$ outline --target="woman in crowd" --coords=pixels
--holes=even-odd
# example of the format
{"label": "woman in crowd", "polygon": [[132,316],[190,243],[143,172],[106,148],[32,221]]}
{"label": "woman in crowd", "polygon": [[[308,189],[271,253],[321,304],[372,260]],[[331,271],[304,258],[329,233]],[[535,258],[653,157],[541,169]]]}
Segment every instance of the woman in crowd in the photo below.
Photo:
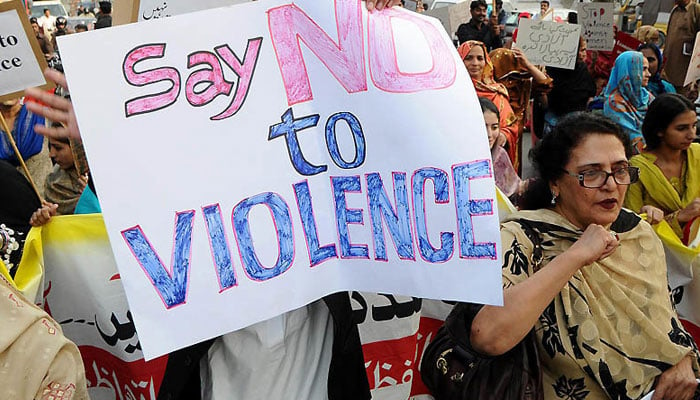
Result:
{"label": "woman in crowd", "polygon": [[[474,349],[490,355],[502,354],[512,348],[534,328],[540,353],[543,375],[544,399],[638,399],[655,389],[654,399],[689,400],[695,391],[698,366],[694,343],[682,327],[670,302],[663,247],[651,227],[637,215],[621,208],[627,187],[637,179],[637,169],[630,166],[627,158],[629,139],[614,122],[596,114],[573,113],[560,121],[551,133],[543,138],[530,155],[539,175],[538,180],[530,184],[524,196],[523,210],[512,215],[502,224],[504,307],[483,306],[473,321],[470,338]],[[530,233],[539,235],[537,250]],[[540,257],[539,270],[534,274],[535,260]]]}
{"label": "woman in crowd", "polygon": [[651,75],[649,82],[646,88],[649,92],[655,96],[665,93],[676,93],[674,86],[661,78],[661,73],[664,63],[664,58],[658,46],[652,43],[646,43],[639,46],[638,51],[640,51],[647,60],[649,64],[649,71]]}
{"label": "woman in crowd", "polygon": [[87,177],[79,174],[76,168],[72,146],[82,145],[76,141],[72,142],[66,138],[49,138],[49,154],[54,164],[54,168],[47,178],[45,189],[45,193],[46,201],[58,205],[56,212],[59,215],[69,215],[74,213],[77,203],[87,184]]}
{"label": "woman in crowd", "polygon": [[490,148],[496,186],[515,204],[517,204],[517,198],[523,190],[525,186],[511,162],[506,151],[502,147],[497,145],[496,142],[500,134],[500,121],[499,110],[489,99],[483,98],[479,98],[480,104],[484,118]]}
{"label": "woman in crowd", "polygon": [[590,99],[594,97],[596,93],[596,87],[585,62],[586,57],[587,45],[585,39],[580,38],[577,59],[573,70],[551,67],[547,67],[546,71],[553,80],[553,87],[547,97],[547,102],[542,105],[546,108],[544,119],[545,123],[544,132],[550,131],[556,124],[559,119],[572,112],[585,110]]}
{"label": "woman in crowd", "polygon": [[632,158],[630,163],[640,169],[640,181],[630,187],[625,200],[625,207],[638,212],[643,206],[651,206],[659,208],[666,214],[665,218],[679,238],[683,238],[683,229],[687,223],[700,215],[700,144],[692,143],[696,136],[696,114],[694,104],[683,96],[673,93],[659,95],[650,106],[643,124],[642,130],[647,146],[643,153]]}
{"label": "woman in crowd", "polygon": [[492,101],[498,108],[500,115],[500,135],[496,142],[497,145],[505,147],[513,165],[517,164],[517,144],[519,140],[517,124],[517,119],[509,102],[509,98],[508,91],[505,86],[499,83],[495,82],[493,75],[493,65],[484,44],[478,41],[467,41],[459,46],[458,51],[471,78],[478,96],[486,98]]}
{"label": "woman in crowd", "polygon": [[603,92],[604,107],[603,114],[620,125],[631,140],[633,154],[639,154],[644,147],[644,139],[642,135],[641,128],[647,109],[654,97],[645,88],[651,76],[648,61],[640,52],[632,51],[627,51],[618,56],[612,69],[608,83]]}
{"label": "woman in crowd", "polygon": [[[539,99],[547,94],[552,88],[552,79],[544,72],[530,62],[521,50],[500,48],[492,51],[489,55],[493,65],[494,77],[497,82],[502,84],[507,88],[511,107],[516,117],[517,136],[521,139],[524,128],[531,96]],[[514,165],[516,171],[520,169],[521,149],[521,144],[518,140],[516,151],[517,159]]]}

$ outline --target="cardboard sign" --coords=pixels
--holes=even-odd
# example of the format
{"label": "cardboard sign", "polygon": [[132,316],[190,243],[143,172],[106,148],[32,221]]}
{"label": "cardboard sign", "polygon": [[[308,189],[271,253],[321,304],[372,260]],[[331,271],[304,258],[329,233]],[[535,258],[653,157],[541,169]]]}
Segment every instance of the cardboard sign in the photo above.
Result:
{"label": "cardboard sign", "polygon": [[615,45],[613,49],[612,62],[624,51],[635,51],[643,43],[631,35],[623,32],[618,31],[615,36]]}
{"label": "cardboard sign", "polygon": [[530,19],[522,18],[519,22],[519,29],[517,37],[517,47],[521,49],[532,63],[536,65],[543,65],[568,69],[574,69],[577,55],[581,26],[574,24],[567,24],[545,21],[534,21]]}
{"label": "cardboard sign", "polygon": [[692,54],[691,59],[689,63],[688,68],[683,86],[686,86],[700,79],[700,41],[697,39],[700,38],[700,32],[698,32],[695,39],[695,43]]}
{"label": "cardboard sign", "polygon": [[[360,0],[304,0],[289,4],[279,0],[250,3],[59,38],[72,97],[113,250],[146,357],[150,359],[182,347],[244,327],[300,307],[331,293],[350,290],[498,304],[502,302],[499,231],[490,155],[482,114],[465,67],[438,21],[397,7],[369,14]],[[101,76],[101,91],[93,89],[96,70]]]}
{"label": "cardboard sign", "polygon": [[578,21],[582,28],[582,35],[587,41],[587,48],[590,50],[612,51],[615,44],[615,35],[613,27],[614,21],[613,15],[614,7],[614,3],[596,3],[579,3],[577,11],[578,13]]}
{"label": "cardboard sign", "polygon": [[38,86],[48,89],[52,87],[44,78],[43,71],[47,66],[46,62],[27,17],[22,3],[18,0],[6,2],[0,2],[0,101],[22,97],[25,88]]}
{"label": "cardboard sign", "polygon": [[428,15],[439,19],[450,36],[451,38],[455,33],[460,25],[469,21],[471,17],[469,9],[469,2],[462,2],[446,7],[442,7],[424,12],[424,15]]}

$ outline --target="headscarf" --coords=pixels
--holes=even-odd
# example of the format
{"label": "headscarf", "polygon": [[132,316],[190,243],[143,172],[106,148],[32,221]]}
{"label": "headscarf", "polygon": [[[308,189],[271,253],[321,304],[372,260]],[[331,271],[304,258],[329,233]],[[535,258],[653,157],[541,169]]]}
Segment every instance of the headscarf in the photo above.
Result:
{"label": "headscarf", "polygon": [[[647,90],[656,96],[668,92],[667,87],[662,79],[661,74],[664,64],[664,59],[662,53],[660,49],[657,45],[652,42],[641,44],[637,49],[638,52],[644,49],[651,49],[655,54],[658,61],[658,66],[657,70],[650,78],[649,83],[647,86]],[[668,86],[673,87],[669,83]],[[675,89],[672,91],[675,92]]]}
{"label": "headscarf", "polygon": [[[42,148],[44,138],[33,130],[35,125],[43,125],[45,122],[44,117],[34,114],[27,110],[26,105],[22,105],[16,119],[13,127],[9,127],[12,131],[12,135],[16,145],[21,155],[25,160],[40,152]],[[19,162],[10,143],[4,131],[0,128],[0,159],[5,160],[18,167]]]}
{"label": "headscarf", "polygon": [[640,153],[644,146],[644,140],[641,132],[641,128],[649,103],[653,100],[653,96],[642,85],[643,63],[643,54],[636,51],[626,51],[619,55],[615,62],[607,85],[603,91],[604,104],[603,113],[621,126],[625,132],[629,135],[636,155]]}
{"label": "headscarf", "polygon": [[652,43],[656,45],[659,42],[660,38],[659,30],[651,25],[643,25],[638,28],[634,35],[636,39],[643,43]]}
{"label": "headscarf", "polygon": [[485,65],[482,74],[481,80],[472,79],[476,90],[479,97],[486,97],[493,101],[492,97],[496,96],[499,94],[508,97],[508,92],[504,85],[497,83],[494,79],[494,67],[489,55],[488,51],[485,45],[479,41],[471,40],[461,44],[458,49],[461,59],[464,60],[475,45],[483,49],[485,61]]}

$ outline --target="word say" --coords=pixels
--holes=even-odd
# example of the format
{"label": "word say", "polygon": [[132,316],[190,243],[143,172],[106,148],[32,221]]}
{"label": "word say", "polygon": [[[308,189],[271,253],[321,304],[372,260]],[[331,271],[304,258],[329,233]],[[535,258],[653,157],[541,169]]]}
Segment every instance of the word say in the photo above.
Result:
{"label": "word say", "polygon": [[[238,252],[242,263],[240,267],[248,279],[259,282],[274,279],[290,269],[301,250],[296,248],[293,216],[300,221],[310,268],[332,259],[372,259],[376,261],[389,261],[385,233],[391,237],[398,260],[415,261],[417,256],[431,264],[447,262],[457,252],[462,259],[497,259],[495,243],[479,243],[475,241],[473,217],[492,215],[493,211],[493,200],[471,199],[469,186],[472,180],[490,178],[492,173],[490,160],[480,160],[453,166],[450,174],[438,168],[426,167],[414,171],[409,180],[405,172],[392,173],[393,196],[388,195],[384,180],[379,173],[368,173],[363,176],[331,176],[330,181],[338,240],[324,245],[319,237],[311,190],[307,180],[292,185],[296,202],[295,209],[278,193],[266,192],[241,200],[231,211],[231,219]],[[121,231],[121,235],[168,309],[186,303],[191,263],[191,250],[195,210],[176,212],[171,267],[166,267],[139,225]],[[231,247],[225,231],[220,204],[201,207],[221,292],[237,285],[238,279],[234,268]],[[275,265],[263,266],[256,252],[250,226],[256,222],[249,218],[252,208],[266,207],[273,219],[277,241],[278,255]],[[454,231],[439,233],[439,243],[432,243],[429,237],[426,202],[431,201],[439,205],[449,204],[453,198],[456,215]],[[365,210],[348,208],[347,196],[362,194],[364,180],[373,249],[371,255],[368,244],[352,242],[348,225],[364,225]],[[431,183],[433,194],[425,193],[426,183]]]}

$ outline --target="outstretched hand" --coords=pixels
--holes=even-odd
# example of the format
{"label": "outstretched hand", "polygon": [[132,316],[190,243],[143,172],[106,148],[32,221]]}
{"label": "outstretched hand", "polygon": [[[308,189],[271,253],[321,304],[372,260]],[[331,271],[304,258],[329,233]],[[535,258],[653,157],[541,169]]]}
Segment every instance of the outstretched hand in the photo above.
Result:
{"label": "outstretched hand", "polygon": [[[72,138],[77,139],[81,137],[73,107],[70,101],[58,95],[50,93],[38,88],[29,88],[25,90],[25,95],[35,99],[42,104],[34,102],[28,102],[27,105],[28,110],[49,120],[60,123],[62,126],[52,127],[47,127],[41,124],[35,126],[35,131],[42,135],[58,139]],[[58,71],[47,68],[44,72],[45,77],[50,80],[67,90],[67,82],[64,74]]]}

